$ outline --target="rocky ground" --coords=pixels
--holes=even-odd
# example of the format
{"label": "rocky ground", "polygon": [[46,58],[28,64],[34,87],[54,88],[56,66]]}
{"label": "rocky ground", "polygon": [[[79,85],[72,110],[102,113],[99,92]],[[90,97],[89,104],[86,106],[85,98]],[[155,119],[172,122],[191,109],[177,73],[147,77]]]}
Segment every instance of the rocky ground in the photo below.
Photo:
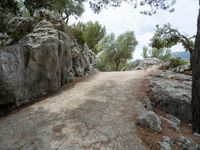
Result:
{"label": "rocky ground", "polygon": [[200,150],[200,135],[192,133],[191,122],[191,90],[192,78],[190,75],[191,70],[189,65],[182,65],[175,68],[171,68],[169,62],[162,62],[155,58],[149,58],[142,60],[137,60],[130,64],[125,70],[139,70],[144,69],[148,70],[149,74],[148,81],[148,89],[147,96],[144,100],[144,105],[146,109],[145,113],[140,114],[137,120],[138,129],[138,133],[140,137],[150,150]]}
{"label": "rocky ground", "polygon": [[147,149],[143,144],[137,134],[136,122],[138,114],[143,113],[144,109],[142,103],[145,96],[145,88],[146,71],[132,71],[128,72],[121,72],[99,73],[87,79],[77,83],[68,90],[64,90],[44,100],[10,115],[0,120],[0,150],[12,150],[21,149],[19,150],[36,149],[48,150],[55,149],[80,150],[84,149],[97,150],[143,150]]}

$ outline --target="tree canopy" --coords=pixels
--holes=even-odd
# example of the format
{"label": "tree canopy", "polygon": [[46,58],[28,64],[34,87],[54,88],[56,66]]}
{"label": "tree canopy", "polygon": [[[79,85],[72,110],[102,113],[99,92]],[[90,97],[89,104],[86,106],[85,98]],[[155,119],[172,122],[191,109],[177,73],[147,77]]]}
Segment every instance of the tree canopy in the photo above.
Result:
{"label": "tree canopy", "polygon": [[148,47],[144,47],[143,50],[142,56],[145,58],[157,58],[163,61],[169,60],[171,56],[171,50],[168,48],[160,48],[160,49],[153,47],[155,48],[151,48],[149,49]]}
{"label": "tree canopy", "polygon": [[169,48],[173,46],[179,44],[177,43],[181,43],[185,49],[191,52],[194,48],[194,40],[195,36],[191,36],[184,34],[180,33],[178,30],[168,23],[169,24],[164,24],[163,27],[159,27],[159,25],[156,26],[155,34],[154,35],[152,39],[150,44],[152,47],[161,48]]}
{"label": "tree canopy", "polygon": [[96,46],[101,39],[106,35],[106,30],[105,26],[102,26],[99,22],[95,21],[97,22],[88,21],[90,22],[84,23],[80,22],[73,26],[76,26],[74,27],[82,31],[85,39],[85,41],[90,49],[96,54],[99,53],[99,52],[96,47]]}
{"label": "tree canopy", "polygon": [[134,33],[135,32],[129,31],[128,31],[124,33],[115,38],[114,34],[111,34],[102,39],[97,46],[97,50],[102,52],[99,55],[98,59],[97,64],[100,70],[105,71],[118,71],[124,67],[129,59],[132,59],[132,54],[134,51],[138,43],[136,40]]}
{"label": "tree canopy", "polygon": [[29,11],[31,17],[32,16],[33,16],[35,11],[42,8],[48,9],[52,10],[54,4],[54,0],[25,0],[24,3],[24,4]]}
{"label": "tree canopy", "polygon": [[0,3],[0,32],[2,33],[6,32],[7,24],[7,23],[11,17],[12,17],[18,13],[19,12],[19,8],[18,3],[14,0],[1,0]]}
{"label": "tree canopy", "polygon": [[168,23],[169,24],[164,24],[161,28],[158,24],[156,27],[155,32],[153,36],[150,41],[149,47],[151,47],[151,49],[148,49],[148,47],[144,47],[142,56],[145,58],[151,57],[155,57],[165,61],[166,59],[167,61],[170,57],[170,48],[173,46],[179,44],[177,43],[181,43],[185,49],[191,52],[193,51],[194,47],[194,36],[189,36],[185,34],[181,34],[178,30]]}
{"label": "tree canopy", "polygon": [[141,11],[141,13],[149,15],[155,14],[158,9],[168,10],[169,12],[173,12],[174,10],[175,9],[170,6],[173,6],[176,2],[176,0],[138,0],[140,1],[136,0],[90,0],[89,3],[90,3],[90,7],[96,12],[98,13],[99,12],[103,9],[101,8],[106,8],[107,6],[118,7],[120,6],[122,2],[127,2],[133,5],[134,8],[139,7],[144,7],[144,11]]}
{"label": "tree canopy", "polygon": [[80,16],[81,16],[84,11],[84,7],[83,2],[86,0],[56,0],[54,6],[56,7],[54,8],[56,12],[60,15],[62,19],[66,21],[67,24],[69,20],[69,18],[70,16],[74,16],[76,18]]}
{"label": "tree canopy", "polygon": [[44,8],[47,9],[55,11],[60,17],[68,23],[70,15],[71,16],[77,17],[81,16],[84,11],[84,7],[83,2],[86,0],[39,0],[41,1],[35,0],[25,0],[24,3],[26,7],[29,11],[30,15],[33,16],[33,15],[36,10]]}

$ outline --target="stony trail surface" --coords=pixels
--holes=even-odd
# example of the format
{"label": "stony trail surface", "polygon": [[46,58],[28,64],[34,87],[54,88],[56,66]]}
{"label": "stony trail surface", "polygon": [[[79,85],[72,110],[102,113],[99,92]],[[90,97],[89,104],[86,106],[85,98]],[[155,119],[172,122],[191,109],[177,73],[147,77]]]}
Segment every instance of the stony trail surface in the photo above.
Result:
{"label": "stony trail surface", "polygon": [[0,150],[143,150],[147,149],[142,143],[136,133],[136,128],[135,123],[137,115],[143,111],[142,101],[145,96],[144,81],[147,74],[145,71],[130,71],[128,72],[119,72],[99,73],[77,83],[70,89],[60,92],[37,103],[27,107],[0,120]]}

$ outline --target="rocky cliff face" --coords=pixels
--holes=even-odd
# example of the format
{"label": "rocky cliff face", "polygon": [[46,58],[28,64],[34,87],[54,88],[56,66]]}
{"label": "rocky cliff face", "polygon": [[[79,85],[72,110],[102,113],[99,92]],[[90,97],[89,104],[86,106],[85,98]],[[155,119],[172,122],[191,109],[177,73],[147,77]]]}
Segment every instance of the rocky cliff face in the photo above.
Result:
{"label": "rocky cliff face", "polygon": [[[35,99],[46,94],[57,90],[61,86],[73,80],[75,76],[82,76],[94,72],[95,57],[92,51],[86,46],[80,46],[76,41],[69,38],[66,27],[61,20],[51,19],[44,19],[36,23],[33,23],[33,20],[25,20],[21,18],[16,18],[11,22],[15,22],[17,27],[13,33],[18,33],[15,31],[25,30],[26,27],[28,27],[23,24],[28,24],[32,23],[33,27],[32,31],[25,36],[23,36],[17,43],[13,44],[12,43],[13,40],[5,42],[10,44],[10,46],[5,45],[0,47],[0,109],[8,107],[17,107],[25,103]],[[29,25],[27,30],[31,30],[31,25]],[[21,25],[25,26],[25,28],[22,28]]]}

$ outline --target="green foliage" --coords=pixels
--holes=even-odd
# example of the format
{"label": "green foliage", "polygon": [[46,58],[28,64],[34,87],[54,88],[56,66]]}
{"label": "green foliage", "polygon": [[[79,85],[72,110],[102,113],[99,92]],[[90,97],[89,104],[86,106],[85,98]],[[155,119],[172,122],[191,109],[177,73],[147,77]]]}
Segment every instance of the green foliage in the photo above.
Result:
{"label": "green foliage", "polygon": [[184,60],[180,58],[171,58],[170,61],[170,68],[174,68],[180,65],[184,65],[188,63],[189,62],[187,62]]}
{"label": "green foliage", "polygon": [[171,47],[176,44],[177,44],[178,40],[179,42],[179,37],[175,34],[171,34],[170,28],[171,30],[171,28],[169,24],[165,24],[164,26],[160,28],[157,24],[156,29],[154,35],[151,40],[151,44],[150,45],[155,48],[159,49],[163,48],[167,48]]}
{"label": "green foliage", "polygon": [[169,60],[171,56],[171,53],[170,49],[166,48],[162,48],[158,49],[159,48],[154,48],[148,49],[148,47],[144,47],[143,50],[143,54],[141,55],[145,58],[157,58],[163,61]]}
{"label": "green foliage", "polygon": [[105,26],[103,26],[98,22],[97,21],[93,23],[91,20],[90,22],[84,23],[86,24],[79,22],[78,24],[74,25],[74,27],[82,31],[84,35],[84,37],[89,48],[96,54],[100,52],[100,51],[97,50],[96,46],[101,39],[106,35],[106,31]]}
{"label": "green foliage", "polygon": [[19,4],[20,12],[21,16],[26,17],[30,17],[30,15],[29,11],[24,4],[24,1],[23,0],[19,0]]}
{"label": "green foliage", "polygon": [[177,43],[181,43],[185,49],[190,51],[191,52],[194,48],[194,36],[190,37],[188,35],[184,35],[180,33],[177,29],[173,28],[169,23],[167,25],[166,23],[163,27],[159,27],[157,24],[156,28],[155,33],[152,39],[151,40],[151,46],[159,49],[162,48],[169,48],[173,46],[179,44]]}
{"label": "green foliage", "polygon": [[80,16],[81,16],[84,11],[84,7],[83,2],[86,0],[56,0],[55,3],[54,7],[55,6],[54,10],[61,16],[64,21],[65,19],[67,24],[69,20],[69,16],[71,16],[71,15],[75,17],[76,18]]}
{"label": "green foliage", "polygon": [[46,9],[50,9],[50,11],[53,7],[55,3],[54,0],[25,0],[24,3],[24,4],[29,11],[30,15],[33,16],[35,11],[43,8]]}
{"label": "green foliage", "polygon": [[134,52],[136,45],[137,47],[138,42],[137,42],[135,37],[134,32],[128,31],[115,38],[114,34],[109,35],[105,37],[101,40],[97,46],[97,50],[100,51],[101,51],[99,55],[97,60],[97,64],[98,68],[102,71],[114,71],[112,70],[118,71],[122,69],[126,64],[128,60],[128,59],[132,59],[132,53]]}
{"label": "green foliage", "polygon": [[150,15],[155,14],[157,9],[168,10],[166,11],[173,12],[174,10],[175,9],[171,7],[175,4],[176,0],[138,0],[140,1],[136,0],[89,0],[90,6],[93,10],[93,11],[98,13],[100,12],[102,8],[106,8],[107,6],[118,7],[120,6],[122,2],[127,2],[132,4],[134,8],[140,7],[139,6],[144,8],[144,11],[140,12],[143,14]]}
{"label": "green foliage", "polygon": [[14,0],[1,0],[0,3],[0,32],[3,33],[7,31],[7,24],[11,17],[12,18],[15,14],[16,16],[19,12],[19,7],[18,2],[17,2]]}
{"label": "green foliage", "polygon": [[84,11],[84,7],[83,2],[86,0],[38,0],[25,0],[24,4],[29,11],[32,17],[35,11],[43,8],[46,9],[55,11],[60,17],[68,23],[69,19],[69,16],[73,15],[71,16],[77,17],[81,16]]}
{"label": "green foliage", "polygon": [[143,58],[149,58],[150,57],[148,53],[148,47],[143,47],[143,53],[142,54]]}
{"label": "green foliage", "polygon": [[169,59],[171,55],[169,47],[170,48],[173,46],[179,44],[177,43],[181,43],[185,49],[190,51],[191,52],[194,48],[194,44],[193,37],[190,37],[186,35],[181,34],[178,30],[174,28],[169,24],[165,24],[163,27],[159,27],[157,24],[156,29],[154,35],[151,40],[151,43],[148,45],[152,48],[148,49],[147,47],[143,48],[143,52],[142,56],[145,58],[150,58],[148,57],[154,58],[152,57],[158,58],[164,61]]}
{"label": "green foliage", "polygon": [[77,28],[70,27],[69,29],[69,33],[71,37],[71,38],[76,39],[79,44],[83,46],[85,43],[85,39],[82,31],[77,29]]}

